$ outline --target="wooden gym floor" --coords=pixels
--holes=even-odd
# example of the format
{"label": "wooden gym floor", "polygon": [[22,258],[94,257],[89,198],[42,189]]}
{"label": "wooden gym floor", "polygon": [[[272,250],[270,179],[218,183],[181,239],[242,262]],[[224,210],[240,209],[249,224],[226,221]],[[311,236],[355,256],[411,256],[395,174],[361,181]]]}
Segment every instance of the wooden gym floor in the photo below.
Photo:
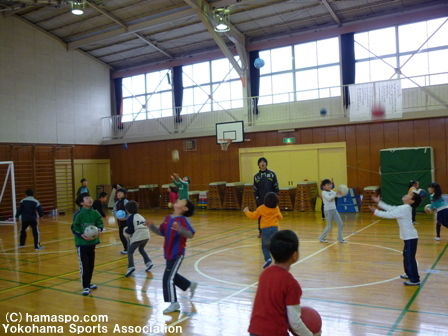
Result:
{"label": "wooden gym floor", "polygon": [[[79,275],[79,264],[70,229],[71,215],[43,219],[40,223],[41,241],[47,248],[43,251],[34,251],[31,232],[27,233],[27,248],[17,249],[13,226],[0,226],[0,248],[2,259],[0,282],[0,311],[2,323],[6,323],[6,313],[36,314],[59,315],[107,315],[107,322],[71,323],[52,322],[34,323],[39,326],[61,326],[64,334],[69,335],[73,328],[102,326],[101,333],[90,328],[91,334],[113,334],[116,327],[147,326],[147,333],[133,333],[156,335],[246,335],[258,278],[262,270],[263,260],[255,222],[248,219],[239,211],[198,210],[192,220],[197,235],[188,243],[186,255],[179,274],[199,283],[195,297],[191,302],[178,290],[181,312],[165,315],[161,281],[165,265],[162,250],[162,238],[153,234],[146,249],[155,265],[151,273],[146,273],[140,255],[136,252],[135,256],[137,271],[129,278],[124,277],[127,265],[127,257],[118,253],[121,249],[117,228],[107,225],[96,251],[96,262],[93,280],[99,287],[87,297],[82,296]],[[329,235],[329,244],[318,243],[317,239],[325,224],[318,213],[283,212],[284,216],[280,229],[293,229],[300,237],[300,262],[290,269],[303,288],[302,305],[311,306],[320,312],[323,320],[323,335],[448,335],[448,252],[448,229],[442,228],[442,241],[435,241],[435,226],[431,215],[417,214],[419,241],[417,256],[421,281],[421,287],[405,287],[399,275],[403,273],[402,254],[403,243],[399,238],[398,226],[395,220],[382,220],[367,214],[341,214],[345,226],[344,235],[349,244],[335,243],[336,227]],[[145,217],[154,219],[159,224],[168,212],[163,210],[141,212]],[[171,333],[159,332],[167,327],[178,332]],[[31,322],[22,321],[21,326],[31,326]],[[2,334],[12,334],[5,330],[2,325]]]}

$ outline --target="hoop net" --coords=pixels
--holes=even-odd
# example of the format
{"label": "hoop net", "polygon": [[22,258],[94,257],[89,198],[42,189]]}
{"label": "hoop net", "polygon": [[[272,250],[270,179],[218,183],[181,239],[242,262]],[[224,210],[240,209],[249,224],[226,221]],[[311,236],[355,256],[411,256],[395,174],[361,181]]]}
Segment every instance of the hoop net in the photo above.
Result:
{"label": "hoop net", "polygon": [[219,139],[218,142],[221,145],[221,149],[225,151],[226,151],[232,142],[232,139]]}

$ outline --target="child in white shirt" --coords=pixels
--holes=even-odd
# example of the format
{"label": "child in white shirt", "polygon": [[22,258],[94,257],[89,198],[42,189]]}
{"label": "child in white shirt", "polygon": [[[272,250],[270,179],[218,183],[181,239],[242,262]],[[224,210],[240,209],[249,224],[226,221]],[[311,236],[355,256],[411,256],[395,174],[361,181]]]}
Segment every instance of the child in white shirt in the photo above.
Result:
{"label": "child in white shirt", "polygon": [[376,216],[384,218],[396,218],[400,229],[400,237],[404,242],[404,248],[403,253],[405,274],[399,276],[404,279],[409,279],[409,281],[405,281],[403,285],[412,286],[420,286],[420,279],[417,266],[416,258],[415,258],[417,249],[418,239],[418,233],[413,225],[412,216],[412,209],[416,208],[420,205],[421,201],[420,195],[413,193],[407,194],[402,197],[403,205],[397,206],[392,206],[380,201],[380,197],[376,196],[372,196],[372,200],[378,203],[378,206],[387,211],[382,211],[377,209],[373,206],[368,207]]}

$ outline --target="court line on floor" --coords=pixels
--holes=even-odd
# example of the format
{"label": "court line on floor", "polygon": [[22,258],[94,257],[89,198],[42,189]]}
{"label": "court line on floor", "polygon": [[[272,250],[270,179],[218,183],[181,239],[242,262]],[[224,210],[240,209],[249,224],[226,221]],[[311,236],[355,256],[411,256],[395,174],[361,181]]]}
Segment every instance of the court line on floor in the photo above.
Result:
{"label": "court line on floor", "polygon": [[[424,279],[413,295],[410,299],[393,325],[390,329],[388,335],[392,335],[399,325],[407,312],[409,311],[409,308],[413,303],[428,279],[431,274],[432,273],[427,273]],[[435,268],[442,257],[445,253],[448,247],[447,243],[444,248],[441,252],[436,260],[432,266],[431,269],[432,270]]]}

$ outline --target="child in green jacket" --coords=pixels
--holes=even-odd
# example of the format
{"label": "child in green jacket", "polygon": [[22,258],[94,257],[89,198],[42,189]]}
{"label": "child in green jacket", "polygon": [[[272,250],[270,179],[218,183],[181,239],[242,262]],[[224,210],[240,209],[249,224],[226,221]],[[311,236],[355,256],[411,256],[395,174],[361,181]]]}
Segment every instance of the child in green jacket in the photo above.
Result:
{"label": "child in green jacket", "polygon": [[[80,264],[80,268],[83,290],[82,294],[87,296],[90,292],[90,289],[97,289],[96,285],[91,283],[91,281],[94,269],[95,253],[95,246],[100,243],[99,236],[103,228],[103,223],[101,215],[96,210],[92,209],[93,201],[92,197],[86,193],[82,193],[76,198],[76,203],[80,208],[80,210],[74,214],[71,229],[75,237],[75,244],[77,248],[78,256]],[[98,228],[98,237],[91,239],[84,234],[85,229],[92,224]]]}

